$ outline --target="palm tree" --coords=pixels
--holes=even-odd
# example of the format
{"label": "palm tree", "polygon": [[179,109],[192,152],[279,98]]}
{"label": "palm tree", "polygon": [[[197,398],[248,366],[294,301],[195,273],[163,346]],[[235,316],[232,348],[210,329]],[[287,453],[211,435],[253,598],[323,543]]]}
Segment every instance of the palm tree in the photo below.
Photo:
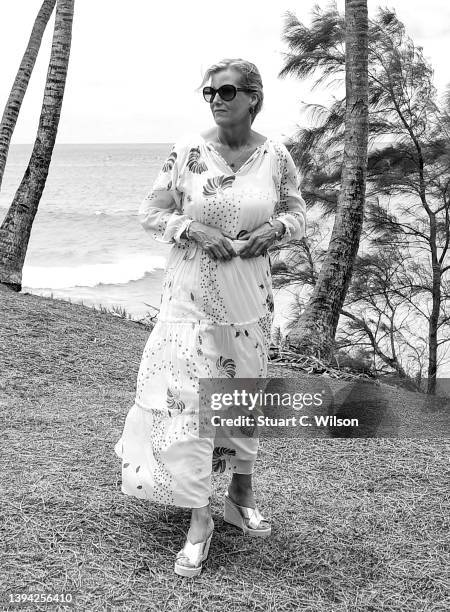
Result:
{"label": "palm tree", "polygon": [[0,229],[0,282],[15,291],[21,291],[22,270],[33,223],[46,182],[59,123],[69,61],[74,7],[74,0],[57,0],[54,33],[41,113],[37,134],[29,163],[22,180]]}
{"label": "palm tree", "polygon": [[327,253],[311,297],[296,327],[291,334],[291,339],[301,351],[315,354],[325,359],[330,357],[334,347],[334,339],[341,311],[351,278],[354,261],[358,250],[363,221],[367,166],[368,124],[368,17],[367,0],[345,0],[345,33],[346,99],[344,153],[339,200],[333,229]]}
{"label": "palm tree", "polygon": [[18,117],[24,96],[26,92],[40,47],[45,29],[55,6],[57,0],[44,0],[35,21],[28,44],[12,87],[0,124],[0,189],[2,182],[11,139]]}
{"label": "palm tree", "polygon": [[[373,287],[377,255],[381,246],[396,245],[402,250],[402,274],[388,274],[376,300],[400,300],[408,306],[417,323],[411,328],[418,338],[402,356],[422,360],[422,353],[417,351],[424,338],[422,329],[428,325],[428,394],[435,391],[439,349],[450,340],[448,336],[450,292],[448,282],[450,245],[449,144],[450,89],[442,104],[437,104],[432,68],[422,52],[406,34],[405,27],[391,9],[380,9],[375,20],[369,20],[368,40],[369,118],[369,143],[373,145],[368,156],[367,178],[370,189],[366,194],[365,215],[362,238],[366,239],[365,249],[373,252],[372,265],[358,270],[358,259],[355,260],[353,276],[341,313],[350,318],[353,334],[356,323],[371,343],[383,334],[376,317],[370,315],[374,293],[369,288],[361,292],[360,286]],[[319,104],[308,104],[308,109],[321,120],[313,128],[300,128],[289,148],[304,178],[302,192],[309,207],[316,205],[323,210],[321,222],[336,214],[342,171],[341,151],[345,129],[345,96],[335,100],[329,109]],[[316,6],[311,28],[305,27],[289,12],[283,38],[295,53],[289,54],[281,76],[292,74],[303,78],[319,68],[322,82],[328,76],[345,74],[345,20],[334,5],[322,13]],[[399,330],[405,329],[404,312],[398,311],[400,320],[385,321],[392,332],[383,348],[388,363],[395,368],[394,347],[406,346]],[[287,282],[294,278],[301,283],[315,284],[319,274],[308,274],[310,258],[299,260],[300,249],[292,249],[292,260],[297,264],[285,276]],[[380,357],[379,346],[374,346],[374,353]],[[343,342],[343,337],[336,339],[336,344]]]}

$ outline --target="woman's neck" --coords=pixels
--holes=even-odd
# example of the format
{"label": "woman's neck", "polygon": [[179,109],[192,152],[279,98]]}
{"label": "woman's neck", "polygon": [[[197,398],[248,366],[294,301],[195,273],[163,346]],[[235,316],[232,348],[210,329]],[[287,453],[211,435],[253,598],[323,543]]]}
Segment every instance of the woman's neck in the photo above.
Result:
{"label": "woman's neck", "polygon": [[238,125],[230,127],[217,127],[217,140],[223,145],[227,146],[231,149],[237,149],[249,144],[252,140],[253,134],[249,125],[244,126]]}

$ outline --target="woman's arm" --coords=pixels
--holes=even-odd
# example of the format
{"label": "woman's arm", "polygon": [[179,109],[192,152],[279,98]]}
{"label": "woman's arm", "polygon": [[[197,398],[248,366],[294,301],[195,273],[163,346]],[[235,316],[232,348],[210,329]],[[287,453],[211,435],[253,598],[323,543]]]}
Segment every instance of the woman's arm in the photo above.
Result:
{"label": "woman's arm", "polygon": [[306,204],[301,195],[299,179],[297,169],[291,155],[285,146],[282,144],[282,162],[279,195],[279,199],[275,207],[273,221],[275,226],[275,221],[280,221],[284,228],[284,232],[275,244],[281,244],[293,240],[299,240],[305,236],[306,232]]}
{"label": "woman's arm", "polygon": [[185,231],[192,221],[190,217],[182,213],[182,206],[183,194],[177,190],[177,182],[186,148],[179,144],[175,144],[158,175],[151,190],[142,201],[138,211],[139,220],[144,229],[157,241],[167,243],[177,243],[185,240]]}

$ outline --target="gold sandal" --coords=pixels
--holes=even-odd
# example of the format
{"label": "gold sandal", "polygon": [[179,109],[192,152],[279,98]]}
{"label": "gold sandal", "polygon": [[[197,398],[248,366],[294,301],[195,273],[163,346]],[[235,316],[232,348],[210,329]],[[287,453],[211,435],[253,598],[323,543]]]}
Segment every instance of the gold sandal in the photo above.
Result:
{"label": "gold sandal", "polygon": [[234,525],[242,529],[244,534],[260,537],[267,537],[271,535],[271,526],[265,527],[261,526],[262,522],[268,522],[260,513],[258,509],[241,506],[232,501],[227,492],[225,493],[224,502],[224,521]]}
{"label": "gold sandal", "polygon": [[[202,563],[207,559],[213,532],[212,530],[210,534],[206,540],[195,544],[191,543],[188,538],[182,550],[177,553],[174,569],[175,573],[181,576],[188,577],[194,577],[199,575],[202,570]],[[180,559],[186,559],[190,565],[179,563]]]}

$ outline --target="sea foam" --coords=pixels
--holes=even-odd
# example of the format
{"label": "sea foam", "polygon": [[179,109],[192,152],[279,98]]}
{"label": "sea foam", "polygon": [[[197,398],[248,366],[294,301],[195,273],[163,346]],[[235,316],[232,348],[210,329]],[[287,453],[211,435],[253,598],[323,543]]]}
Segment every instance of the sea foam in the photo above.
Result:
{"label": "sea foam", "polygon": [[122,261],[110,263],[84,264],[72,267],[66,266],[24,266],[23,272],[22,285],[31,289],[63,289],[75,287],[93,287],[101,285],[114,285],[123,284],[143,278],[146,274],[158,269],[165,268],[166,260],[165,256],[135,254],[126,256]]}

